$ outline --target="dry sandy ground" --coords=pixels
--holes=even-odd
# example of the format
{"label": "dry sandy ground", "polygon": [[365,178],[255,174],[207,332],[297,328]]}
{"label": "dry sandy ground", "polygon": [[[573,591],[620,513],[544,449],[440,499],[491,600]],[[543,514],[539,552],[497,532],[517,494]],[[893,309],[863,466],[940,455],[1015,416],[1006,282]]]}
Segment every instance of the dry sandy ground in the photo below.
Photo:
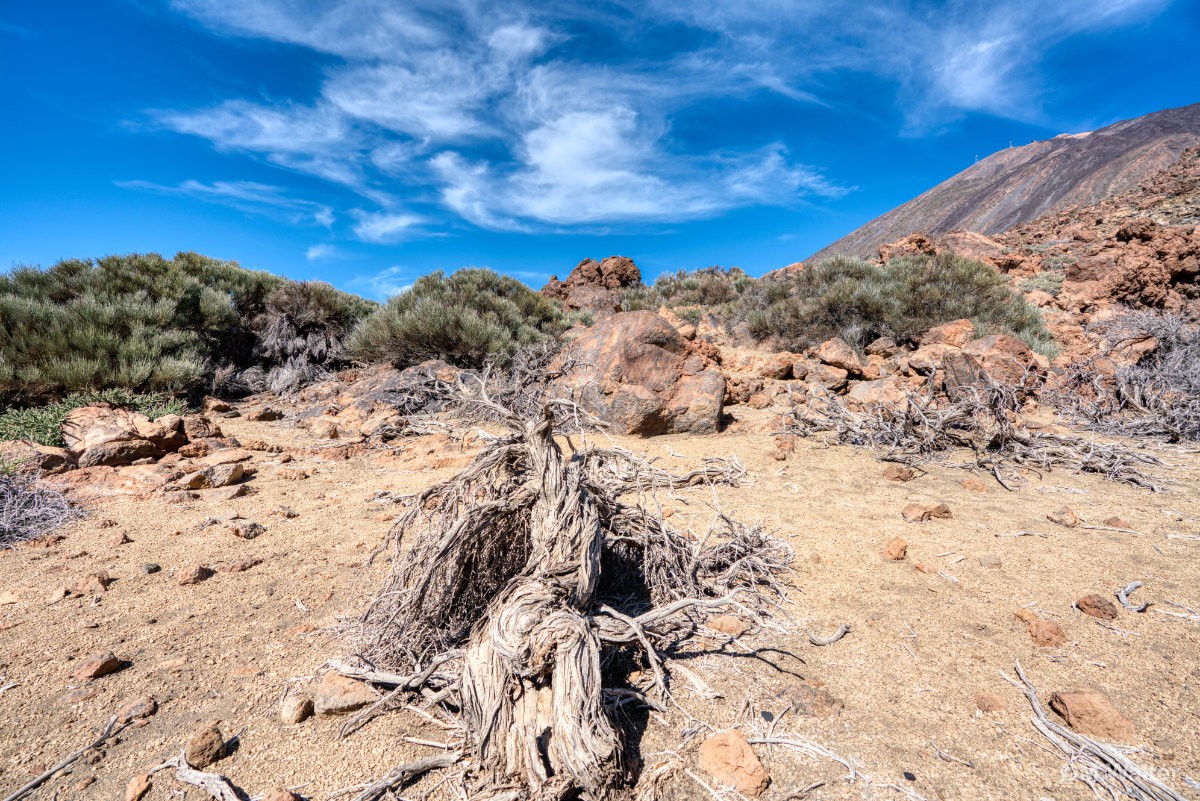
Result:
{"label": "dry sandy ground", "polygon": [[[1164,614],[1167,599],[1200,609],[1200,540],[1167,536],[1200,534],[1200,468],[1193,454],[1166,450],[1162,494],[1056,471],[1011,494],[984,476],[987,492],[971,492],[958,483],[969,473],[943,466],[908,484],[884,480],[881,464],[865,453],[803,440],[789,461],[774,461],[764,415],[712,437],[672,436],[619,443],[661,459],[664,467],[685,470],[705,456],[737,454],[749,469],[753,482],[717,492],[724,510],[746,521],[763,520],[795,546],[790,633],[754,631],[735,641],[704,639],[682,664],[721,697],[706,697],[680,676],[674,684],[681,709],[710,726],[763,733],[775,718],[775,736],[802,737],[850,760],[872,779],[930,799],[1091,798],[1031,725],[1029,705],[1000,675],[1019,659],[1045,699],[1052,690],[1091,686],[1102,691],[1137,725],[1140,748],[1132,757],[1185,795],[1200,796],[1186,781],[1200,777],[1200,624]],[[239,735],[237,751],[214,767],[252,795],[282,784],[316,800],[432,749],[403,742],[403,736],[445,741],[447,734],[404,712],[383,716],[346,740],[337,738],[341,719],[312,719],[291,727],[278,722],[279,700],[287,687],[303,692],[325,660],[343,655],[343,645],[326,627],[357,610],[376,579],[362,564],[386,532],[388,507],[371,500],[376,490],[415,490],[455,471],[380,463],[367,455],[341,461],[300,456],[293,464],[316,468],[307,481],[282,480],[276,454],[256,453],[252,495],[217,506],[119,498],[99,503],[53,547],[0,551],[0,592],[14,592],[18,601],[0,606],[0,792],[9,792],[88,742],[124,699],[151,694],[161,707],[156,715],[42,790],[41,798],[119,800],[129,779],[176,753],[201,724],[218,719],[226,736]],[[781,800],[823,779],[805,798],[861,798],[865,788],[836,763],[757,746],[774,782],[763,798]],[[695,722],[679,710],[651,716],[638,746],[645,764],[654,766],[672,751],[697,775]],[[1157,603],[1142,615],[1126,611],[1107,628],[1074,610],[1073,601],[1090,592],[1106,596],[1135,579],[1146,582],[1134,599]],[[222,420],[227,434],[297,448],[318,443],[288,424]],[[1012,612],[1028,606],[1062,625],[1068,637],[1063,648],[1037,648]],[[117,579],[103,595],[46,603],[50,593],[100,568]],[[822,687],[843,706],[823,716],[783,712],[803,684]],[[1044,516],[1067,504],[1089,524],[1120,516],[1140,534],[1056,527]],[[712,513],[712,492],[697,488],[665,502],[679,509],[679,520],[702,529]],[[84,683],[71,678],[82,657],[109,649],[130,664],[115,674]],[[244,573],[220,572],[202,584],[181,587],[174,576],[187,566],[253,559],[264,560]],[[229,509],[268,527],[250,542],[198,523]],[[909,525],[899,511],[911,501],[949,503],[954,519]],[[156,778],[148,799],[202,798],[163,775]],[[682,771],[667,783],[666,794],[680,800],[709,794]],[[827,648],[809,645],[803,629],[823,634],[850,623],[852,633]],[[882,546],[898,533],[910,543],[907,560],[885,561]],[[975,707],[978,691],[997,692],[1008,708],[985,714]],[[269,513],[282,503],[299,513],[290,520]],[[876,786],[875,798],[900,797],[899,790]],[[981,567],[983,556],[999,557],[1000,569]],[[1023,529],[1047,536],[1002,537]],[[972,766],[938,758],[936,748]],[[121,531],[133,542],[113,544]]]}

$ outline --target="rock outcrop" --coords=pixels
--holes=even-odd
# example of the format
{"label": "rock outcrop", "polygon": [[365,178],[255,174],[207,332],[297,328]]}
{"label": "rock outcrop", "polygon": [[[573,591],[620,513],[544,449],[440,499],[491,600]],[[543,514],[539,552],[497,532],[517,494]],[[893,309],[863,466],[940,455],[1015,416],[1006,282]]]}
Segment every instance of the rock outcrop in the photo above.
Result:
{"label": "rock outcrop", "polygon": [[667,433],[711,433],[719,430],[725,394],[725,377],[695,345],[682,337],[662,316],[650,311],[616,313],[577,333],[557,369],[570,362],[573,366],[553,382],[554,393],[578,400],[584,408],[610,425],[615,432],[648,436]]}
{"label": "rock outcrop", "polygon": [[641,282],[641,274],[633,260],[622,256],[610,256],[598,262],[592,259],[584,259],[572,271],[565,280],[561,281],[554,275],[541,291],[544,295],[561,301],[570,309],[590,312],[597,316],[605,316],[621,310],[620,290]]}

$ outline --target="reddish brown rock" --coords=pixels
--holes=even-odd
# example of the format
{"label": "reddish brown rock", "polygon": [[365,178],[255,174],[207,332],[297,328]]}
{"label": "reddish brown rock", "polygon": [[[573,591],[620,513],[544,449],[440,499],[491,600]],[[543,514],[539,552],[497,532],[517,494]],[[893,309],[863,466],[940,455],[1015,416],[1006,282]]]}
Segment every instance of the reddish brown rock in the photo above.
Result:
{"label": "reddish brown rock", "polygon": [[798,715],[809,717],[826,718],[843,710],[844,706],[843,701],[835,697],[825,689],[822,683],[813,680],[809,680],[788,689],[783,694],[783,699],[790,705],[790,709]]}
{"label": "reddish brown rock", "polygon": [[126,786],[124,795],[125,801],[139,801],[148,793],[151,788],[151,783],[147,774],[141,774],[131,779]]}
{"label": "reddish brown rock", "polygon": [[110,651],[96,653],[84,658],[73,674],[75,679],[80,681],[102,677],[117,672],[125,666],[123,662]]}
{"label": "reddish brown rock", "polygon": [[942,344],[961,348],[975,338],[975,326],[969,319],[960,319],[930,328],[921,338],[920,345]]}
{"label": "reddish brown rock", "polygon": [[1101,620],[1115,620],[1118,616],[1118,609],[1111,601],[1097,594],[1090,594],[1077,599],[1075,606],[1083,613],[1091,617]]}
{"label": "reddish brown rock", "polygon": [[297,724],[312,716],[314,709],[314,705],[311,699],[303,696],[289,695],[281,701],[280,718],[284,724]]}
{"label": "reddish brown rock", "polygon": [[959,482],[960,486],[971,492],[978,493],[986,493],[990,491],[987,484],[980,479],[972,476],[964,479]]}
{"label": "reddish brown rock", "polygon": [[699,747],[699,765],[709,773],[720,787],[732,787],[742,794],[753,797],[761,795],[769,785],[770,777],[744,736],[736,730],[729,730],[712,735]]}
{"label": "reddish brown rock", "polygon": [[883,550],[883,554],[886,559],[897,561],[905,559],[907,551],[907,543],[904,538],[897,536],[888,541]]}
{"label": "reddish brown rock", "polygon": [[184,586],[198,584],[210,578],[214,575],[214,571],[209,567],[202,565],[197,565],[188,568],[180,572],[178,579],[178,584]]}
{"label": "reddish brown rock", "polygon": [[945,503],[931,504],[924,504],[910,503],[905,506],[901,513],[903,518],[909,522],[926,522],[936,519],[951,519],[952,515],[950,508]]}
{"label": "reddish brown rock", "polygon": [[1104,520],[1104,525],[1115,528],[1119,528],[1128,530],[1132,530],[1132,524],[1121,518],[1116,516],[1112,516]]}
{"label": "reddish brown rock", "polygon": [[585,259],[576,266],[564,281],[560,281],[554,275],[541,291],[544,295],[561,301],[570,309],[588,311],[598,316],[608,315],[620,311],[621,305],[620,289],[641,283],[641,274],[633,260],[620,256],[610,256],[598,262],[592,259]]}
{"label": "reddish brown rock", "polygon": [[655,312],[639,311],[615,314],[580,333],[569,347],[573,365],[551,387],[556,394],[576,398],[584,408],[610,424],[616,432],[646,436],[677,432],[712,433],[719,429],[725,394],[725,379],[719,371],[705,367],[709,361]]}
{"label": "reddish brown rock", "polygon": [[982,712],[987,713],[1002,712],[1008,710],[1008,704],[1002,697],[995,693],[990,691],[979,691],[974,694],[973,699],[978,709]]}
{"label": "reddish brown rock", "polygon": [[863,365],[858,355],[849,344],[840,338],[835,337],[820,344],[816,349],[814,354],[823,364],[843,370],[851,374],[861,374]]}
{"label": "reddish brown rock", "polygon": [[228,753],[228,746],[218,724],[214,722],[200,729],[188,741],[185,751],[185,758],[188,764],[197,769],[203,769],[226,757]]}
{"label": "reddish brown rock", "polygon": [[886,409],[896,409],[902,407],[905,402],[907,395],[904,385],[899,379],[893,377],[874,380],[853,382],[845,396],[847,405],[853,408],[864,409],[871,407],[882,407]]}
{"label": "reddish brown rock", "polygon": [[1114,706],[1104,694],[1096,690],[1054,691],[1049,700],[1049,707],[1064,719],[1071,729],[1085,735],[1122,743],[1133,743],[1137,736],[1135,725]]}
{"label": "reddish brown rock", "polygon": [[705,626],[713,630],[736,637],[748,631],[751,627],[750,623],[734,615],[716,615],[706,619]]}
{"label": "reddish brown rock", "polygon": [[248,412],[245,416],[246,419],[253,422],[270,422],[282,419],[283,413],[269,406],[265,406]]}
{"label": "reddish brown rock", "polygon": [[104,593],[113,580],[106,571],[101,570],[89,574],[77,580],[71,587],[71,594],[80,596],[97,595]]}
{"label": "reddish brown rock", "polygon": [[893,463],[888,463],[882,472],[882,476],[888,480],[900,482],[907,482],[915,479],[918,475],[918,471],[911,467],[906,466]]}
{"label": "reddish brown rock", "polygon": [[1080,521],[1076,513],[1068,507],[1065,506],[1050,513],[1046,516],[1049,521],[1062,526],[1070,528],[1079,527]]}
{"label": "reddish brown rock", "polygon": [[1021,609],[1014,612],[1015,616],[1026,624],[1028,632],[1035,645],[1042,647],[1057,647],[1063,645],[1066,640],[1065,632],[1059,624],[1041,617],[1026,609]]}
{"label": "reddish brown rock", "polygon": [[158,705],[155,699],[149,695],[136,698],[126,699],[120,705],[116,714],[119,723],[125,723],[140,719],[149,718],[158,712]]}
{"label": "reddish brown rock", "polygon": [[261,797],[260,801],[302,801],[301,797],[282,787],[276,787],[268,790]]}
{"label": "reddish brown rock", "polygon": [[1006,384],[1021,386],[1031,383],[1040,370],[1032,350],[1022,341],[1010,335],[1004,334],[994,334],[970,342],[963,346],[963,352],[976,358],[982,366],[996,381]]}
{"label": "reddish brown rock", "polygon": [[324,674],[314,691],[313,702],[315,713],[322,716],[345,714],[374,703],[380,698],[368,685],[337,673],[331,671]]}

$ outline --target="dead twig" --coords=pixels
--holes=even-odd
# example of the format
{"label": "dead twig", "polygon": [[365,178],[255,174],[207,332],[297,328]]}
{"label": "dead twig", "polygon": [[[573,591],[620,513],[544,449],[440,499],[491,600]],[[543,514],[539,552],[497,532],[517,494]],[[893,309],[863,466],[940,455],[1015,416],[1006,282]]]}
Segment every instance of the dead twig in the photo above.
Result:
{"label": "dead twig", "polygon": [[1001,676],[1024,694],[1031,705],[1034,715],[1032,723],[1050,742],[1076,779],[1090,788],[1100,798],[1102,790],[1108,798],[1115,799],[1122,796],[1137,801],[1187,801],[1184,797],[1167,786],[1150,773],[1129,759],[1120,747],[1099,742],[1062,726],[1048,717],[1038,697],[1036,688],[1025,674],[1018,660],[1015,665],[1016,679],[1002,672]]}
{"label": "dead twig", "polygon": [[1140,587],[1144,586],[1143,582],[1139,581],[1135,581],[1116,591],[1116,598],[1121,602],[1122,606],[1128,610],[1139,613],[1143,613],[1150,607],[1151,603],[1146,603],[1136,606],[1129,600],[1129,596]]}
{"label": "dead twig", "polygon": [[935,741],[931,740],[931,746],[936,756],[944,761],[952,763],[960,764],[973,769],[975,767],[971,761],[961,759],[945,752],[939,748]]}
{"label": "dead twig", "polygon": [[243,801],[243,797],[225,777],[219,774],[199,770],[188,764],[184,752],[179,755],[163,762],[148,772],[148,776],[164,770],[175,769],[174,778],[182,783],[201,788],[212,798],[216,801]]}
{"label": "dead twig", "polygon": [[813,645],[818,647],[831,645],[844,637],[851,630],[849,624],[841,624],[834,633],[826,637],[817,637],[810,632],[806,632],[809,642]]}

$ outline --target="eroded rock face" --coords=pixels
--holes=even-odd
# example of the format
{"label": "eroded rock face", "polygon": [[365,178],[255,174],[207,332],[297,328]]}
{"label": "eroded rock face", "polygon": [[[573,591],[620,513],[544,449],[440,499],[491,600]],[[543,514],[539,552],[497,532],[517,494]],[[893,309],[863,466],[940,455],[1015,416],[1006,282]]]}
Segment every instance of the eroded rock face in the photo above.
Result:
{"label": "eroded rock face", "polygon": [[617,313],[580,333],[569,346],[568,355],[574,365],[552,385],[555,394],[576,399],[589,411],[611,425],[619,433],[652,436],[667,433],[712,433],[719,429],[725,394],[725,377],[663,318],[651,311]]}
{"label": "eroded rock face", "polygon": [[576,266],[564,281],[560,281],[554,275],[541,291],[544,295],[561,301],[570,309],[588,311],[599,316],[609,315],[621,309],[620,289],[640,283],[642,275],[633,260],[622,256],[610,256],[598,262],[592,259],[585,259]]}

